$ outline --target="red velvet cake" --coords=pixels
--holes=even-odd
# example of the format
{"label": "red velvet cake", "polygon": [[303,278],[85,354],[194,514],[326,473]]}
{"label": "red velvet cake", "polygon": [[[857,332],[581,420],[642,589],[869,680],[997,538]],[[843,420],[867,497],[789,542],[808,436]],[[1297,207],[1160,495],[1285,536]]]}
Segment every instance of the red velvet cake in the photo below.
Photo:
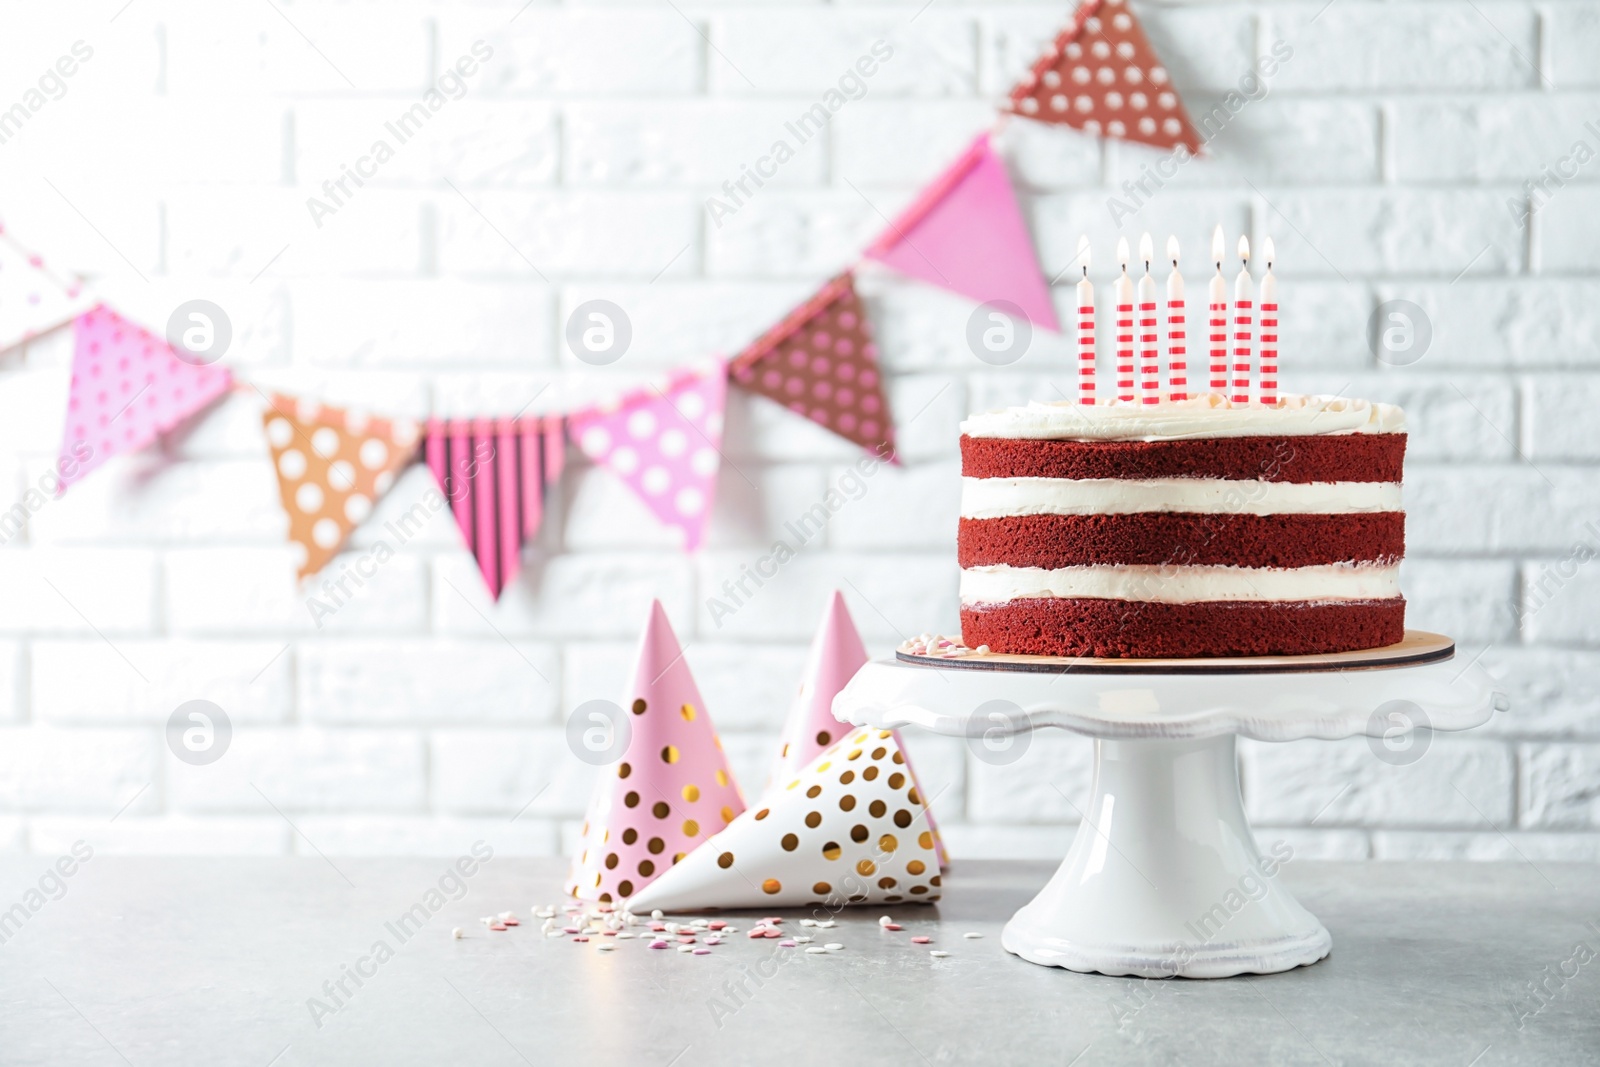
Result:
{"label": "red velvet cake", "polygon": [[1402,412],[1394,406],[1330,397],[1285,396],[1273,404],[1236,404],[1212,394],[1151,405],[1035,404],[972,416],[961,427],[963,489],[959,535],[963,644],[1002,653],[1145,658],[1311,654],[1365,649],[1397,643],[1404,635],[1404,602],[1398,587],[1398,566],[1405,550],[1400,493],[1406,437]]}

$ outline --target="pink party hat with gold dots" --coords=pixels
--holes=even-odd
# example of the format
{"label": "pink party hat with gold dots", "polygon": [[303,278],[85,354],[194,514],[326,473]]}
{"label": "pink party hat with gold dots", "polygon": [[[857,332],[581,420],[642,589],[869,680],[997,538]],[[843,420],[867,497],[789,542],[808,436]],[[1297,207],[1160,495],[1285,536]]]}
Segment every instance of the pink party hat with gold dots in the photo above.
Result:
{"label": "pink party hat with gold dots", "polygon": [[[769,791],[791,781],[823,751],[853,728],[835,718],[832,712],[833,699],[869,659],[841,592],[835,589],[811,646],[805,672],[787,718],[779,756],[769,781]],[[941,869],[949,863],[930,808],[924,816],[935,843]],[[909,760],[897,731],[894,738],[897,751]]]}
{"label": "pink party hat with gold dots", "polygon": [[742,813],[745,807],[702,699],[661,603],[653,602],[639,649],[634,674],[621,703],[629,739],[617,761],[603,767],[589,806],[580,846],[567,886],[568,892],[585,900],[622,903]]}

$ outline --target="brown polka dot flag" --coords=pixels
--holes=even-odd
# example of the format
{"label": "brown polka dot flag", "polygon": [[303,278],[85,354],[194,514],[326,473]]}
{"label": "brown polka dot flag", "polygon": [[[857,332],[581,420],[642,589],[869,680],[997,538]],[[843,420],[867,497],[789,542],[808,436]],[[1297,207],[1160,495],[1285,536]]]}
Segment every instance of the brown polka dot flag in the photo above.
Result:
{"label": "brown polka dot flag", "polygon": [[353,529],[368,517],[376,501],[390,489],[398,473],[417,457],[418,427],[413,421],[371,418],[358,411],[325,407],[307,399],[273,396],[262,418],[277,475],[282,502],[290,521],[290,540],[301,579],[322,569],[338,552]]}
{"label": "brown polka dot flag", "polygon": [[738,385],[765,396],[882,457],[893,455],[893,429],[870,327],[849,272],[835,278],[736,357],[731,364],[731,376]]}
{"label": "brown polka dot flag", "polygon": [[1197,154],[1202,146],[1167,73],[1126,0],[1088,0],[1079,7],[1073,19],[1012,91],[1007,110],[1037,121],[1074,126],[1089,133],[1141,142],[1161,148],[1184,147]]}

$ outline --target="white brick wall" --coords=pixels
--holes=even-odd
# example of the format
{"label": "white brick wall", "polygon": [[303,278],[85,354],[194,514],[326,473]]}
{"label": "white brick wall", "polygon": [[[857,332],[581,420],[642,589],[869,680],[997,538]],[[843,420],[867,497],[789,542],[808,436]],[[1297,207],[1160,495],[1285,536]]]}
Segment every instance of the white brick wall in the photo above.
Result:
{"label": "white brick wall", "polygon": [[[992,105],[1067,16],[1067,0],[839,0],[802,3],[507,0],[217,5],[199,0],[142,0],[121,10],[75,1],[7,7],[0,42],[0,109],[80,39],[95,55],[0,153],[0,217],[22,238],[92,278],[112,303],[157,330],[180,301],[211,298],[233,318],[232,365],[260,384],[411,415],[508,412],[591,396],[604,381],[735,349],[837,269],[993,115]],[[955,626],[956,423],[968,409],[1071,391],[1070,342],[1041,334],[1023,361],[994,371],[966,351],[967,301],[870,269],[860,284],[882,344],[906,468],[884,470],[750,603],[717,627],[705,603],[835,482],[855,450],[762,400],[735,393],[710,547],[686,559],[617,482],[576,463],[516,586],[491,604],[447,516],[437,517],[320,629],[295,586],[255,402],[235,396],[147,453],[118,460],[40,512],[0,563],[0,850],[56,851],[79,836],[125,852],[443,852],[481,835],[508,852],[553,852],[572,839],[593,772],[565,751],[563,721],[579,702],[616,693],[649,598],[667,603],[747,794],[761,789],[782,714],[828,590],[840,585],[876,654],[909,632]],[[1277,239],[1285,288],[1285,384],[1400,401],[1411,411],[1409,594],[1414,625],[1450,631],[1514,688],[1516,711],[1401,768],[1376,761],[1363,741],[1242,746],[1246,802],[1262,832],[1318,856],[1600,859],[1600,575],[1563,562],[1600,524],[1600,160],[1544,196],[1524,233],[1509,208],[1582,140],[1600,150],[1600,1],[1134,1],[1194,113],[1207,114],[1278,39],[1295,49],[1259,98],[1125,226],[1180,234],[1193,280],[1213,222]],[[958,741],[912,735],[913,754],[956,855],[1059,855],[1088,788],[1089,741],[1044,737],[1013,767],[978,764]],[[1105,203],[1156,158],[1146,149],[1015,122],[1001,136],[1049,275],[1064,269],[1083,230],[1105,248],[1116,232]],[[58,334],[0,359],[0,509],[45,468],[58,438],[70,348]],[[721,227],[700,207],[880,38],[894,47],[865,92]],[[477,40],[494,50],[443,109],[319,229],[304,206]],[[606,372],[584,367],[561,340],[571,309],[599,296],[625,307],[635,331],[628,357]],[[1425,358],[1405,369],[1378,366],[1365,345],[1366,320],[1381,299],[1421,304],[1436,334]],[[229,753],[210,767],[181,764],[162,741],[166,717],[191,698],[222,705],[235,726]],[[430,483],[414,469],[375,520],[407,508]]]}

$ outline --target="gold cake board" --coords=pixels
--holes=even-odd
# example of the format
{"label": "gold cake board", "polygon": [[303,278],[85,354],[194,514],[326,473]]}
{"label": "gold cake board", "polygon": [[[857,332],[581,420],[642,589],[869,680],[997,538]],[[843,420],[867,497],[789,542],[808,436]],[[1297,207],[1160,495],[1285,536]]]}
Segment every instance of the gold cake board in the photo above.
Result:
{"label": "gold cake board", "polygon": [[1210,657],[1155,659],[1050,656],[972,652],[958,657],[914,654],[897,650],[896,657],[900,662],[944,668],[1028,672],[1066,672],[1148,674],[1213,674],[1302,673],[1393,668],[1452,659],[1455,652],[1455,641],[1440,634],[1408,629],[1400,642],[1378,648],[1346,652],[1292,656]]}

